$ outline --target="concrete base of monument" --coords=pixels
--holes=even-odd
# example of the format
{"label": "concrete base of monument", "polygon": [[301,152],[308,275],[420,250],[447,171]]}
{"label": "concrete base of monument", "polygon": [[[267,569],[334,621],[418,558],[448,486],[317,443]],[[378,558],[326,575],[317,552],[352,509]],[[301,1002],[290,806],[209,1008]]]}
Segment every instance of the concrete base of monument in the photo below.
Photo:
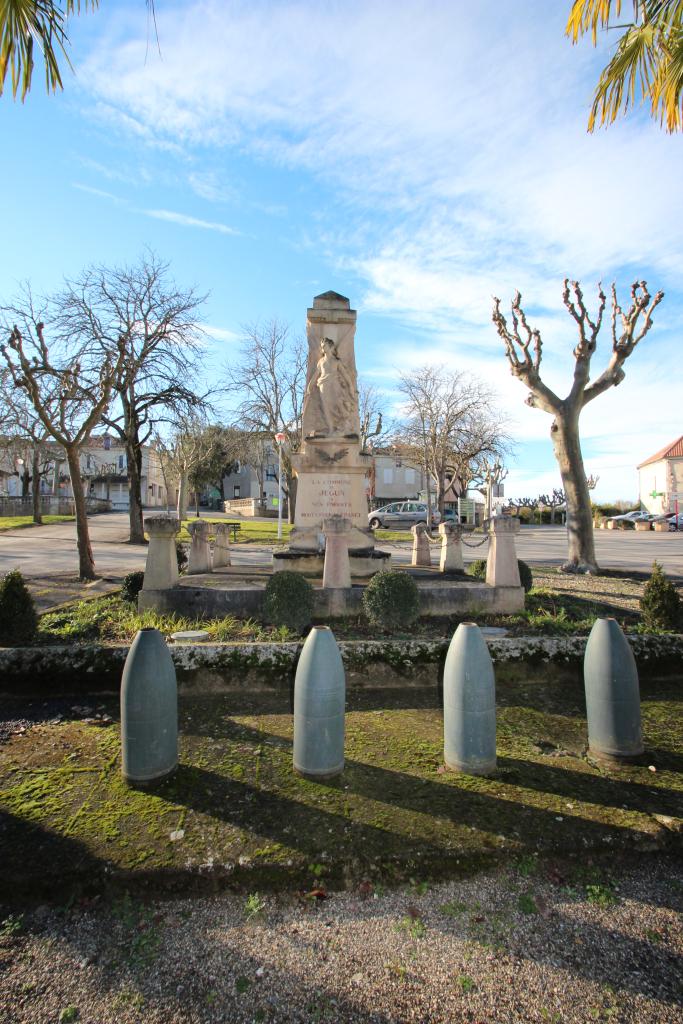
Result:
{"label": "concrete base of monument", "polygon": [[[324,553],[318,552],[309,552],[290,548],[280,551],[274,552],[272,557],[273,571],[281,571],[286,570],[300,573],[308,577],[321,578],[323,574],[324,562]],[[379,550],[362,550],[350,549],[349,554],[350,569],[352,577],[368,578],[380,571],[390,568],[391,553]]]}
{"label": "concrete base of monument", "polygon": [[[263,570],[248,572],[228,568],[210,574],[181,577],[176,585],[168,589],[140,591],[137,607],[201,620],[232,616],[241,618],[262,617],[265,586],[271,574]],[[467,615],[512,614],[524,608],[524,592],[522,587],[494,587],[458,574],[442,574],[435,571],[406,570],[416,579],[420,597],[420,615],[428,617],[461,617]],[[320,621],[348,616],[358,616],[362,607],[362,597],[366,584],[359,580],[349,588],[337,590],[323,590],[320,580],[313,582],[314,605],[313,620]]]}
{"label": "concrete base of monument", "polygon": [[[322,533],[322,526],[313,528],[303,528],[294,526],[290,533],[287,550],[309,552],[322,552],[324,548],[324,537]],[[373,532],[368,528],[361,528],[357,526],[352,526],[349,536],[349,548],[357,553],[364,552],[370,552],[374,550],[375,540]]]}

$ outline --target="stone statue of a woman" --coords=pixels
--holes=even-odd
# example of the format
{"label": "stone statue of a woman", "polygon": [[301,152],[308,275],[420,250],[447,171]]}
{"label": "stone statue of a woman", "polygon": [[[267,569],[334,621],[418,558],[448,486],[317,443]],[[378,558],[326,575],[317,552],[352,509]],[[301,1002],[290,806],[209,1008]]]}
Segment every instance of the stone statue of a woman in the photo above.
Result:
{"label": "stone statue of a woman", "polygon": [[317,399],[316,404],[321,416],[316,418],[316,428],[313,436],[351,436],[355,431],[356,390],[352,379],[339,355],[334,341],[329,338],[322,338],[320,345],[320,356],[308,385],[306,396],[306,404]]}

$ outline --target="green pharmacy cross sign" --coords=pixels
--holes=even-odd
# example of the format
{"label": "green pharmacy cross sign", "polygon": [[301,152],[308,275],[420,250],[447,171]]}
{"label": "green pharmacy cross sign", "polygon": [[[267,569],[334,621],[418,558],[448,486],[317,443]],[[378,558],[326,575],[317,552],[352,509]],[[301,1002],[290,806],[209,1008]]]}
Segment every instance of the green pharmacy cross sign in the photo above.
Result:
{"label": "green pharmacy cross sign", "polygon": [[664,496],[664,492],[658,492],[654,490],[648,495],[654,499],[659,496]]}

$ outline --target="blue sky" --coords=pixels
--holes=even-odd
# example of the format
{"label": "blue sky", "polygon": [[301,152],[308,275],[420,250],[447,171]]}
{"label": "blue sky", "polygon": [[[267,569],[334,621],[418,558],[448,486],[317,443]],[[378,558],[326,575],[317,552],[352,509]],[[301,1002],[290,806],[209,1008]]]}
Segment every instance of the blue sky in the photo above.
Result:
{"label": "blue sky", "polygon": [[[580,278],[588,302],[595,303],[597,281],[617,281],[624,305],[636,276],[667,293],[648,336],[626,365],[626,381],[587,407],[581,418],[586,469],[601,476],[596,495],[604,500],[637,496],[636,463],[680,435],[683,232],[682,137],[669,137],[640,110],[593,136],[586,134],[587,112],[605,49],[571,45],[563,35],[569,1],[479,0],[324,2],[320,0],[156,2],[161,56],[142,0],[120,0],[70,22],[75,77],[66,72],[64,94],[47,97],[38,66],[25,104],[0,98],[3,189],[0,300],[11,298],[20,282],[29,279],[36,291],[49,291],[90,263],[134,262],[146,244],[170,262],[176,281],[211,293],[205,309],[214,368],[236,356],[241,324],[278,315],[302,333],[312,296],[331,287],[349,297],[359,313],[355,350],[360,375],[383,391],[388,411],[395,407],[397,374],[431,362],[478,373],[495,389],[518,445],[505,490],[511,496],[536,494],[560,484],[548,440],[550,416],[524,406],[525,388],[511,377],[490,317],[492,293],[507,303],[518,286],[530,316],[543,330],[545,379],[564,393],[569,389],[574,331],[561,299],[563,277]],[[609,357],[610,341],[605,331],[593,364],[596,377]]]}

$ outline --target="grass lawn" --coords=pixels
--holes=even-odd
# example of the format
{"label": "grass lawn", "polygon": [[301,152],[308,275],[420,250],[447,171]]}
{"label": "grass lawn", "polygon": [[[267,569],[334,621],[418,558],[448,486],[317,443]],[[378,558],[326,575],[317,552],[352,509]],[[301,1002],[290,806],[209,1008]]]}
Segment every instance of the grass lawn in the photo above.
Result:
{"label": "grass lawn", "polygon": [[141,628],[157,628],[164,636],[180,630],[201,629],[208,631],[212,642],[288,641],[300,638],[285,627],[267,626],[252,619],[243,620],[228,616],[222,619],[196,620],[185,617],[148,610],[138,613],[135,603],[124,601],[118,593],[76,603],[55,612],[47,612],[41,616],[36,643],[80,643],[96,641],[107,643],[130,643]]}
{"label": "grass lawn", "polygon": [[[31,516],[4,516],[0,518],[0,531],[4,531],[18,528],[33,527],[39,525],[34,523]],[[56,523],[74,521],[74,516],[66,515],[43,515],[43,525],[48,525]]]}
{"label": "grass lawn", "polygon": [[[277,537],[278,527],[277,519],[262,521],[258,520],[242,519],[229,520],[202,516],[202,521],[213,523],[237,522],[240,527],[237,543],[252,542],[258,542],[271,544],[286,543],[292,528],[289,524],[283,522],[282,527],[283,538],[280,542]],[[195,517],[182,520],[181,530],[177,538],[184,542],[190,542],[190,537],[187,528],[190,523],[196,521]]]}
{"label": "grass lawn", "polygon": [[[533,570],[534,586],[526,596],[524,610],[513,615],[487,616],[466,616],[482,625],[501,626],[518,635],[588,635],[596,617],[615,616],[625,630],[642,630],[639,601],[643,591],[643,581],[619,575],[588,578],[562,574],[553,569],[535,566]],[[213,642],[293,641],[299,637],[285,627],[267,626],[254,619],[241,620],[230,616],[223,619],[197,620],[149,611],[139,613],[133,603],[125,602],[116,594],[78,602],[55,612],[46,612],[40,619],[39,633],[33,643],[44,644],[93,642],[130,643],[140,628],[154,627],[166,635],[179,630],[206,629]],[[457,624],[455,619],[421,619],[408,629],[385,634],[361,616],[331,623],[337,639],[370,638],[391,635],[398,639],[422,638],[429,639],[450,637]]]}
{"label": "grass lawn", "polygon": [[[345,769],[341,777],[325,781],[306,781],[292,770],[292,719],[287,692],[262,691],[181,700],[180,711],[180,762],[177,772],[153,791],[132,790],[122,783],[117,703],[81,699],[44,712],[37,703],[36,714],[44,719],[26,735],[13,735],[0,749],[0,807],[5,813],[2,885],[5,891],[60,892],[78,877],[91,888],[118,875],[126,886],[169,879],[172,885],[217,878],[253,888],[277,884],[344,886],[368,878],[391,884],[475,871],[488,862],[515,860],[535,870],[537,854],[576,858],[577,879],[596,854],[680,846],[683,824],[683,722],[680,680],[657,680],[643,689],[643,724],[647,755],[642,764],[610,768],[587,759],[583,688],[580,681],[553,680],[551,668],[546,679],[510,681],[498,688],[498,773],[487,779],[443,770],[443,724],[435,690],[350,690],[347,696]],[[94,703],[112,717],[96,720]]]}
{"label": "grass lawn", "polygon": [[[246,519],[230,520],[238,523],[240,527],[237,543],[246,542],[258,542],[271,544],[286,543],[289,537],[292,527],[287,523],[283,523],[283,536],[282,541],[278,541],[277,533],[278,527],[277,519],[263,521]],[[412,542],[412,536],[410,531],[380,530],[375,531],[376,540],[386,542],[403,541]],[[195,521],[194,517],[182,520],[182,525],[178,540],[190,542],[190,536],[187,530],[188,524]],[[225,523],[229,520],[201,516],[203,520],[213,523]]]}

